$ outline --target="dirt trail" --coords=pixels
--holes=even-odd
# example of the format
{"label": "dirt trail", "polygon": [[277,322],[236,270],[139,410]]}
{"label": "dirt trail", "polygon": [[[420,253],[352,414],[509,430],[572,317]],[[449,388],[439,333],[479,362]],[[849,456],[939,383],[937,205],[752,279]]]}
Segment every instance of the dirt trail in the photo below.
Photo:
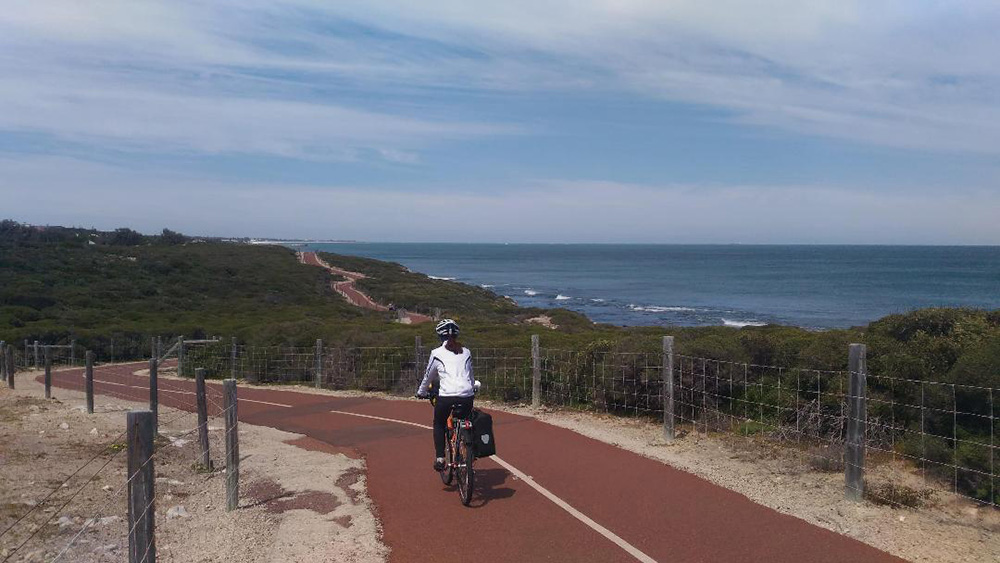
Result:
{"label": "dirt trail", "polygon": [[[332,287],[352,305],[367,309],[379,311],[388,311],[389,307],[378,303],[355,287],[355,282],[366,277],[364,274],[341,269],[330,265],[318,257],[315,252],[299,252],[298,256],[301,263],[321,267],[346,279],[345,281],[333,282]],[[409,324],[428,322],[432,320],[429,316],[409,312],[405,312],[403,322]]]}
{"label": "dirt trail", "polygon": [[[478,461],[476,489],[472,507],[462,507],[453,488],[444,488],[431,466],[430,408],[423,402],[382,400],[368,396],[342,397],[284,390],[241,387],[239,419],[304,435],[344,452],[352,451],[365,459],[369,495],[381,520],[384,541],[390,549],[390,561],[441,561],[455,557],[455,545],[443,539],[456,530],[474,531],[475,558],[484,561],[772,561],[776,563],[806,561],[902,561],[870,546],[752,502],[748,498],[661,463],[532,418],[494,411],[500,457]],[[100,369],[94,386],[98,393],[108,392],[145,397],[146,379],[111,368]],[[193,382],[171,379],[172,392],[161,394],[161,404],[190,409]],[[82,383],[79,370],[57,373],[55,385],[79,388]]]}

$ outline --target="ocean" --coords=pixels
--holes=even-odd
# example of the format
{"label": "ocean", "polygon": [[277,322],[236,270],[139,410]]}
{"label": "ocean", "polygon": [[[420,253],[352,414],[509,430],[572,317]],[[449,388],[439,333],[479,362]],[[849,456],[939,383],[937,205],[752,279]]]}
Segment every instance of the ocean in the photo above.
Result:
{"label": "ocean", "polygon": [[512,298],[525,307],[562,307],[583,313],[595,321],[619,325],[750,326],[772,323],[819,329],[859,326],[889,314],[936,306],[1000,309],[1000,247],[834,246],[456,244],[420,243],[339,243],[310,245],[310,249],[395,261],[413,270],[435,277],[478,285]]}

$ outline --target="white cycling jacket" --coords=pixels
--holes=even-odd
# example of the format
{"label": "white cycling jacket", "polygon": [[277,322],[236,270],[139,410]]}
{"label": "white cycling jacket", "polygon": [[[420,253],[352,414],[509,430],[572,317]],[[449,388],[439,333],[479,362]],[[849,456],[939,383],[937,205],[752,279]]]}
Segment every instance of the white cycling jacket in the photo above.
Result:
{"label": "white cycling jacket", "polygon": [[471,351],[463,347],[461,354],[454,354],[443,345],[431,351],[425,374],[418,390],[418,395],[427,393],[432,382],[439,381],[439,390],[438,395],[442,397],[470,397],[474,395],[474,381]]}

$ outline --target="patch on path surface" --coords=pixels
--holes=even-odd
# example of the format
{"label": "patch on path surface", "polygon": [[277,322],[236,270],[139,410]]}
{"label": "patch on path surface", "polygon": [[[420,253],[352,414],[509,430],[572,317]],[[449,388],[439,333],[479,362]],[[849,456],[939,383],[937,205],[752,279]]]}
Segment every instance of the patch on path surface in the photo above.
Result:
{"label": "patch on path surface", "polygon": [[341,454],[351,459],[362,459],[360,454],[355,448],[337,446],[306,436],[288,441],[284,443],[304,449],[308,451],[312,451],[329,454]]}
{"label": "patch on path surface", "polygon": [[341,503],[332,493],[312,490],[294,492],[286,490],[276,482],[267,478],[254,481],[247,488],[246,495],[249,500],[248,506],[262,506],[268,513],[278,514],[299,509],[310,510],[319,514],[328,514],[334,511]]}
{"label": "patch on path surface", "polygon": [[342,489],[348,496],[355,505],[360,501],[360,493],[356,487],[363,475],[363,471],[356,468],[351,468],[344,472],[337,480],[336,485]]}

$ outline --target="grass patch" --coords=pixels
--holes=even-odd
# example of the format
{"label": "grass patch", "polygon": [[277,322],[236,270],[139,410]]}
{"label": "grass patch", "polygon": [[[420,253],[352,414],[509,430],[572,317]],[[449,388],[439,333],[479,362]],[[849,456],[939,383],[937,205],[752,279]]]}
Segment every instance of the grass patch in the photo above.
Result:
{"label": "grass patch", "polygon": [[215,469],[213,464],[211,463],[207,466],[197,462],[196,462],[191,465],[192,470],[200,474],[208,474],[213,473]]}
{"label": "grass patch", "polygon": [[127,448],[127,443],[124,441],[117,441],[119,442],[114,442],[110,444],[106,447],[106,453],[115,453],[123,451]]}
{"label": "grass patch", "polygon": [[805,450],[810,468],[816,471],[827,473],[843,473],[845,466],[843,459],[843,448],[826,448],[817,446],[813,446]]}
{"label": "grass patch", "polygon": [[898,507],[919,508],[927,504],[933,493],[931,489],[911,487],[893,480],[874,482],[865,480],[864,498],[874,504]]}
{"label": "grass patch", "polygon": [[740,435],[745,436],[754,436],[766,433],[774,427],[760,422],[751,420],[742,422],[737,428],[736,432]]}

